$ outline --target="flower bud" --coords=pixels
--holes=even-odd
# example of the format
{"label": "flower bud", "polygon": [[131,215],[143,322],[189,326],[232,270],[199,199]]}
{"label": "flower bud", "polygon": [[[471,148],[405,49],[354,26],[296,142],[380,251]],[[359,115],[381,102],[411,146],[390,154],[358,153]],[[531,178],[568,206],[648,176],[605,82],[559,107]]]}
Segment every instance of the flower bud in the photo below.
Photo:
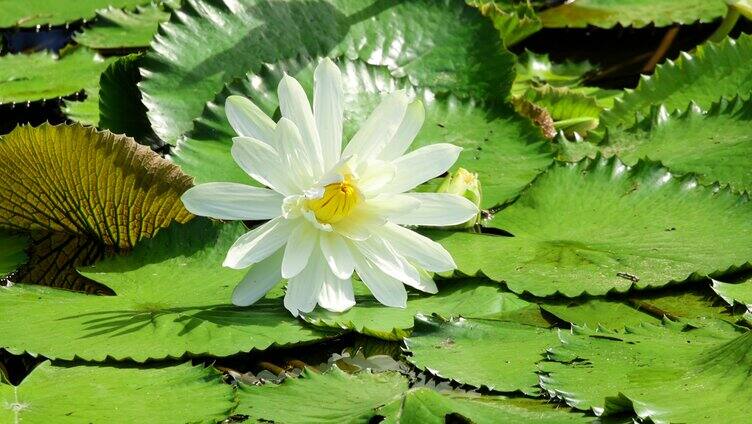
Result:
{"label": "flower bud", "polygon": [[[462,196],[474,203],[480,210],[482,198],[481,184],[479,179],[477,173],[473,173],[463,168],[459,169],[448,175],[437,189],[437,193],[447,193]],[[454,228],[471,228],[480,223],[481,216],[480,211],[476,216],[465,223],[457,226]]]}

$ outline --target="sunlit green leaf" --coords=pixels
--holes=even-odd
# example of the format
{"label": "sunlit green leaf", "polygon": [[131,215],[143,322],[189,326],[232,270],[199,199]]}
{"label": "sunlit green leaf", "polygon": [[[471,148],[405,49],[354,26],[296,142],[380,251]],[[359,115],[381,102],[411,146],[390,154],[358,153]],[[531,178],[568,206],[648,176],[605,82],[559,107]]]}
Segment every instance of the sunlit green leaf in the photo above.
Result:
{"label": "sunlit green leaf", "polygon": [[228,356],[240,352],[318,339],[324,334],[303,325],[285,310],[279,297],[264,299],[247,308],[234,307],[230,302],[232,290],[248,271],[221,267],[222,261],[232,243],[246,231],[242,223],[221,225],[197,219],[184,226],[173,226],[159,234],[155,239],[144,242],[129,255],[111,258],[83,271],[86,276],[111,288],[117,296],[94,296],[42,287],[18,285],[0,291],[0,309],[15,311],[0,321],[0,344],[12,350],[34,352],[51,358],[72,359],[76,357],[88,360],[129,359],[140,362],[150,359],[177,358],[186,355]]}
{"label": "sunlit green leaf", "polygon": [[718,281],[713,281],[712,289],[726,302],[730,305],[739,304],[745,305],[750,310],[752,310],[752,277],[746,277],[742,281],[734,283],[726,283]]}
{"label": "sunlit green leaf", "polygon": [[263,0],[188,0],[164,27],[165,35],[157,38],[143,65],[144,80],[141,87],[151,120],[157,134],[168,143],[174,144],[179,135],[192,128],[192,119],[197,118],[206,104],[227,83],[250,72],[257,72],[262,63],[274,63],[299,57],[330,56],[364,60],[373,65],[387,65],[394,76],[409,76],[410,80],[439,94],[450,92],[462,97],[470,95],[482,98],[487,96],[504,97],[513,77],[513,56],[503,50],[496,29],[479,11],[456,0],[421,0],[397,3],[378,0],[331,0],[282,2]]}
{"label": "sunlit green leaf", "polygon": [[577,164],[557,165],[544,174],[513,204],[495,215],[488,225],[511,233],[514,237],[486,234],[431,232],[433,236],[452,252],[461,272],[472,275],[479,272],[495,280],[504,281],[511,290],[541,296],[557,294],[573,297],[584,294],[599,295],[637,288],[658,287],[697,276],[714,275],[748,265],[752,254],[752,202],[727,190],[715,190],[698,185],[692,177],[678,178],[656,163],[641,162],[631,169],[617,160],[600,158],[594,161],[586,160]]}
{"label": "sunlit green leaf", "polygon": [[484,386],[497,391],[506,392],[520,391],[527,394],[536,394],[538,382],[536,363],[542,360],[547,348],[558,344],[557,332],[551,329],[532,326],[512,322],[464,319],[447,321],[424,317],[406,343],[411,356],[407,359],[421,369],[426,369],[439,376],[477,387]]}
{"label": "sunlit green leaf", "polygon": [[570,324],[595,328],[602,327],[613,330],[645,323],[651,323],[656,324],[660,323],[660,319],[623,301],[617,300],[608,300],[600,298],[585,298],[556,301],[548,301],[541,305],[541,309]]}
{"label": "sunlit green leaf", "polygon": [[202,423],[215,423],[227,417],[234,406],[234,396],[230,385],[223,384],[221,374],[213,369],[187,365],[152,367],[142,369],[126,366],[104,366],[84,365],[76,366],[64,363],[54,365],[49,362],[42,362],[18,387],[0,383],[0,421],[7,423],[82,423],[130,422],[167,423],[183,422]]}
{"label": "sunlit green leaf", "polygon": [[86,0],[64,1],[36,0],[0,0],[0,8],[3,12],[0,16],[0,28],[17,27],[27,28],[45,24],[54,25],[59,25],[78,20],[94,18],[96,10],[108,6],[132,8],[138,5],[148,3],[152,0]]}
{"label": "sunlit green leaf", "polygon": [[678,422],[713,423],[720,417],[727,422],[743,422],[752,411],[752,391],[748,383],[748,376],[752,369],[752,331],[737,330],[729,326],[697,329],[669,322],[665,326],[647,325],[629,328],[624,332],[595,332],[591,330],[576,328],[572,334],[561,332],[562,345],[549,350],[552,361],[539,364],[546,374],[541,377],[541,385],[554,396],[560,397],[573,407],[580,409],[591,409],[598,415],[607,415],[624,411],[634,411],[638,417],[658,423]]}
{"label": "sunlit green leaf", "polygon": [[98,86],[99,76],[108,65],[109,61],[81,47],[62,50],[59,57],[47,52],[43,52],[27,54],[13,54],[0,57],[0,104],[35,101],[49,99],[56,99],[74,94],[84,90],[96,90]]}

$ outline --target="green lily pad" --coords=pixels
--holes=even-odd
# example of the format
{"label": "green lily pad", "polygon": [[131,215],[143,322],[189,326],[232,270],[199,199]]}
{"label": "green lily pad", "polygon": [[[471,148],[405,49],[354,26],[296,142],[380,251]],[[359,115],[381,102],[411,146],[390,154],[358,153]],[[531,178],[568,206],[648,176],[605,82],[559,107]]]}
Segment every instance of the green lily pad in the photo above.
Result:
{"label": "green lily pad", "polygon": [[138,422],[161,423],[189,422],[196,423],[214,423],[225,419],[231,412],[234,406],[234,396],[231,386],[222,383],[222,375],[213,369],[187,364],[175,366],[140,368],[125,366],[76,366],[64,363],[54,365],[47,361],[39,365],[17,386],[0,383],[0,421],[8,423],[71,423]]}
{"label": "green lily pad", "polygon": [[[511,200],[552,162],[552,150],[536,128],[507,107],[477,100],[461,100],[453,96],[437,96],[428,89],[414,87],[405,80],[392,78],[387,68],[368,65],[363,62],[344,61],[339,63],[345,89],[345,139],[349,139],[380,101],[382,92],[406,87],[409,95],[423,101],[427,119],[411,147],[415,148],[438,142],[449,142],[464,148],[455,167],[463,167],[478,173],[483,185],[483,207],[490,207]],[[311,96],[313,76],[311,67],[304,63],[294,61],[283,66],[264,67],[258,75],[251,75],[230,85],[211,102],[186,138],[180,141],[172,156],[173,161],[186,173],[195,177],[197,183],[216,181],[231,181],[249,184],[251,180],[235,163],[230,153],[234,132],[227,121],[224,110],[224,101],[231,93],[250,97],[268,116],[273,116],[279,107],[275,89],[285,70],[296,77]]]}
{"label": "green lily pad", "polygon": [[595,331],[577,328],[570,334],[562,332],[562,345],[549,350],[552,362],[542,362],[539,367],[547,374],[541,376],[541,384],[552,396],[561,397],[570,405],[578,409],[591,409],[598,415],[608,415],[632,410],[639,418],[658,423],[678,422],[713,423],[720,417],[729,422],[744,422],[752,411],[752,390],[748,383],[748,376],[752,369],[752,331],[738,330],[730,326],[707,328],[687,328],[680,324],[668,322],[665,326],[647,325],[627,329],[623,332]]}
{"label": "green lily pad", "polygon": [[344,313],[334,313],[318,308],[302,317],[314,325],[341,329],[351,329],[361,333],[389,340],[400,340],[410,334],[413,327],[416,314],[430,315],[435,314],[445,318],[461,316],[466,317],[482,317],[520,309],[530,304],[511,293],[501,291],[497,284],[479,279],[463,279],[459,280],[438,280],[439,292],[433,295],[420,294],[413,292],[409,293],[406,309],[386,307],[382,305],[369,293],[361,290],[361,294],[356,295],[356,306]]}
{"label": "green lily pad", "polygon": [[749,128],[752,123],[752,100],[746,100],[736,97],[729,101],[724,99],[712,105],[705,114],[693,103],[683,113],[677,112],[669,114],[665,107],[653,108],[650,115],[629,129],[616,128],[609,131],[607,136],[599,146],[601,151],[607,156],[616,155],[625,163],[631,165],[643,158],[661,162],[675,173],[695,173],[702,184],[718,182],[723,185],[729,185],[733,190],[752,192],[752,136],[749,132]]}
{"label": "green lily pad", "polygon": [[352,375],[333,367],[327,373],[320,374],[305,370],[300,378],[288,378],[279,385],[267,384],[260,386],[240,385],[238,389],[239,405],[235,413],[246,415],[252,420],[282,422],[290,424],[315,422],[319,423],[364,422],[382,416],[385,423],[422,423],[439,424],[447,422],[494,422],[577,423],[590,421],[581,414],[569,412],[564,408],[557,409],[540,401],[524,398],[508,398],[500,396],[485,396],[457,393],[440,393],[427,388],[408,389],[408,380],[403,376],[394,372],[373,373],[365,371]]}
{"label": "green lily pad", "polygon": [[587,298],[585,299],[571,299],[558,301],[547,301],[540,305],[541,309],[553,315],[558,319],[574,325],[595,328],[601,327],[611,330],[621,329],[627,326],[634,326],[643,323],[659,324],[661,319],[638,309],[624,301],[599,298]]}
{"label": "green lily pad", "polygon": [[619,125],[632,125],[636,114],[644,115],[648,114],[652,106],[662,104],[670,111],[686,108],[693,101],[702,108],[708,108],[721,97],[731,98],[738,95],[747,97],[752,91],[752,36],[743,34],[736,40],[728,38],[719,43],[707,42],[697,47],[691,54],[682,53],[678,60],[674,61],[669,60],[657,67],[652,76],[643,75],[636,89],[626,91],[624,95],[616,101],[614,107],[602,114],[602,123],[612,127]]}
{"label": "green lily pad", "polygon": [[509,232],[514,237],[486,234],[431,232],[453,255],[461,272],[470,275],[481,273],[497,281],[503,281],[514,293],[528,292],[537,296],[560,294],[568,297],[624,292],[632,288],[660,287],[694,277],[721,274],[725,271],[748,266],[752,253],[752,203],[724,189],[716,190],[699,185],[690,176],[676,177],[658,164],[642,161],[630,169],[616,159],[599,158],[574,164],[559,164],[544,174],[513,204],[495,215],[488,225]]}
{"label": "green lily pad", "polygon": [[154,2],[143,7],[137,7],[134,11],[111,7],[97,11],[97,23],[91,28],[85,28],[83,32],[76,34],[74,38],[77,43],[95,49],[147,48],[157,30],[159,24],[169,19],[170,13]]}
{"label": "green lily pad", "polygon": [[323,333],[304,326],[284,309],[281,297],[263,299],[249,308],[234,307],[230,302],[232,291],[246,271],[221,267],[222,260],[235,240],[246,231],[242,224],[212,224],[199,218],[183,226],[175,225],[159,233],[157,237],[141,244],[128,256],[111,258],[83,271],[84,275],[111,288],[117,296],[94,296],[43,287],[19,285],[0,290],[0,309],[15,311],[0,321],[0,344],[14,352],[26,351],[60,359],[104,360],[108,358],[141,362],[151,359],[178,358],[185,355],[206,356],[227,356],[240,352],[314,340],[324,337]]}
{"label": "green lily pad", "polygon": [[724,0],[576,0],[544,11],[538,14],[545,28],[561,28],[566,27],[581,28],[592,26],[609,29],[617,25],[640,28],[649,25],[660,27],[676,24],[692,24],[698,22],[707,23],[724,16],[726,12],[726,4]]}
{"label": "green lily pad", "polygon": [[82,47],[74,47],[62,51],[58,57],[48,52],[43,52],[28,54],[7,55],[0,57],[0,104],[26,102],[52,99],[56,99],[74,94],[86,89],[97,89],[100,74],[104,71],[110,61],[101,57]]}
{"label": "green lily pad", "polygon": [[502,48],[496,29],[478,10],[454,0],[420,0],[396,3],[373,0],[328,0],[285,2],[262,0],[190,0],[163,25],[164,35],[156,38],[153,47],[143,64],[144,80],[141,87],[152,124],[158,136],[170,144],[192,127],[192,120],[200,115],[203,108],[225,84],[250,72],[257,72],[262,63],[276,63],[300,57],[309,58],[324,55],[363,60],[374,65],[387,65],[394,76],[409,76],[410,80],[439,94],[453,93],[462,97],[504,97],[513,78],[513,56]]}
{"label": "green lily pad", "polygon": [[0,0],[0,10],[4,11],[0,17],[0,28],[18,27],[29,28],[39,25],[59,25],[83,19],[90,19],[95,17],[95,10],[110,6],[122,8],[132,8],[138,5],[148,3],[152,0],[79,0],[67,2],[63,2],[44,0],[26,0],[22,1],[12,0]]}
{"label": "green lily pad", "polygon": [[430,370],[433,374],[477,387],[483,387],[502,392],[511,392],[520,391],[529,395],[538,394],[538,379],[536,363],[542,360],[547,348],[559,344],[556,330],[503,321],[463,319],[447,321],[433,318],[423,318],[411,336],[405,341],[411,355],[407,359],[419,368]]}
{"label": "green lily pad", "polygon": [[28,239],[22,236],[0,231],[0,279],[15,271],[20,265],[27,261],[25,250],[28,245]]}

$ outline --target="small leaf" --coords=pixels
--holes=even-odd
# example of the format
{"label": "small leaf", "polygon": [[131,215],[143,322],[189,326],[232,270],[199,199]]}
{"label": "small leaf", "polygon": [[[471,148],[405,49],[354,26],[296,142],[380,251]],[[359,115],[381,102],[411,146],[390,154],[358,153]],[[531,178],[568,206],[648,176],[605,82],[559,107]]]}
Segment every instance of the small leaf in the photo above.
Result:
{"label": "small leaf", "polygon": [[513,46],[543,28],[541,22],[532,6],[528,0],[517,3],[511,3],[506,0],[465,0],[468,4],[479,9],[483,15],[491,19],[495,27],[500,33],[502,40],[507,47]]}
{"label": "small leaf", "polygon": [[724,0],[663,0],[659,1],[645,0],[576,0],[544,11],[538,14],[545,28],[583,28],[590,26],[609,29],[617,25],[640,28],[649,25],[660,27],[675,24],[692,24],[698,22],[707,23],[726,15],[726,5]]}
{"label": "small leaf", "polygon": [[718,281],[713,281],[712,289],[727,303],[732,306],[736,304],[740,304],[745,305],[748,310],[752,312],[752,277],[747,277],[736,283],[725,283]]}
{"label": "small leaf", "polygon": [[62,423],[85,422],[91,423],[124,422],[173,423],[177,422],[214,423],[227,418],[234,406],[234,396],[230,385],[223,384],[221,374],[212,369],[201,366],[194,367],[189,364],[140,368],[125,366],[55,364],[45,361],[39,365],[17,386],[0,383],[0,421],[11,423]]}
{"label": "small leaf", "polygon": [[506,392],[520,391],[528,395],[538,394],[538,380],[536,363],[542,360],[547,348],[556,344],[558,340],[555,330],[516,323],[500,321],[464,319],[448,321],[432,318],[423,318],[413,333],[405,342],[411,355],[407,359],[419,368],[429,370],[436,375],[476,387],[486,387],[495,391]]}
{"label": "small leaf", "polygon": [[547,300],[541,305],[541,309],[553,315],[557,318],[573,325],[595,328],[601,327],[614,330],[645,323],[659,324],[661,319],[628,304],[628,302],[595,298],[580,299],[562,300],[557,302]]}
{"label": "small leaf", "polygon": [[147,48],[157,30],[159,24],[169,19],[170,13],[154,2],[143,7],[138,7],[133,11],[110,6],[106,9],[98,10],[96,24],[90,28],[85,28],[83,32],[76,34],[74,38],[77,43],[95,49]]}
{"label": "small leaf", "polygon": [[184,225],[174,225],[158,234],[154,239],[144,241],[129,255],[110,258],[82,271],[84,275],[112,289],[116,296],[96,296],[30,285],[18,285],[0,290],[0,310],[13,310],[13,314],[4,315],[0,323],[0,336],[3,346],[14,352],[33,352],[49,358],[103,361],[109,358],[142,362],[152,359],[179,358],[185,355],[198,356],[227,356],[256,349],[265,349],[273,345],[284,345],[325,338],[326,334],[304,325],[283,308],[281,297],[271,297],[261,300],[249,308],[239,308],[230,304],[232,290],[248,271],[221,267],[228,248],[247,230],[242,224],[213,224],[201,218]]}

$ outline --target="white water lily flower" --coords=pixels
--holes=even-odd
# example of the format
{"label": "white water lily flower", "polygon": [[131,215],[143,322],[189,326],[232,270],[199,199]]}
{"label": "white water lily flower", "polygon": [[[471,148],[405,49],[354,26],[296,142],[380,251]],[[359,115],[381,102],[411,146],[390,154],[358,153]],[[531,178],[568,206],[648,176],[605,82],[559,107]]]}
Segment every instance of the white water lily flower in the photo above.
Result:
{"label": "white water lily flower", "polygon": [[247,98],[231,95],[226,102],[227,118],[237,134],[231,152],[238,165],[267,189],[234,183],[207,183],[191,188],[181,197],[187,209],[197,215],[228,220],[270,220],[240,237],[229,250],[223,265],[237,269],[253,266],[233,292],[233,303],[240,306],[251,305],[284,278],[288,280],[284,305],[294,315],[312,311],[317,304],[330,311],[345,311],[355,304],[351,279],[355,272],[382,305],[405,308],[407,296],[404,284],[429,293],[438,291],[430,273],[448,271],[456,267],[451,255],[439,244],[403,226],[445,226],[465,223],[479,212],[472,202],[458,195],[430,193],[406,193],[418,185],[447,171],[458,157],[462,148],[449,144],[432,144],[405,154],[424,121],[424,110],[420,101],[410,102],[404,91],[390,93],[373,112],[343,150],[342,145],[344,98],[340,70],[330,59],[323,59],[315,69],[313,111],[301,85],[292,77],[285,75],[277,88],[282,118],[276,123]]}

